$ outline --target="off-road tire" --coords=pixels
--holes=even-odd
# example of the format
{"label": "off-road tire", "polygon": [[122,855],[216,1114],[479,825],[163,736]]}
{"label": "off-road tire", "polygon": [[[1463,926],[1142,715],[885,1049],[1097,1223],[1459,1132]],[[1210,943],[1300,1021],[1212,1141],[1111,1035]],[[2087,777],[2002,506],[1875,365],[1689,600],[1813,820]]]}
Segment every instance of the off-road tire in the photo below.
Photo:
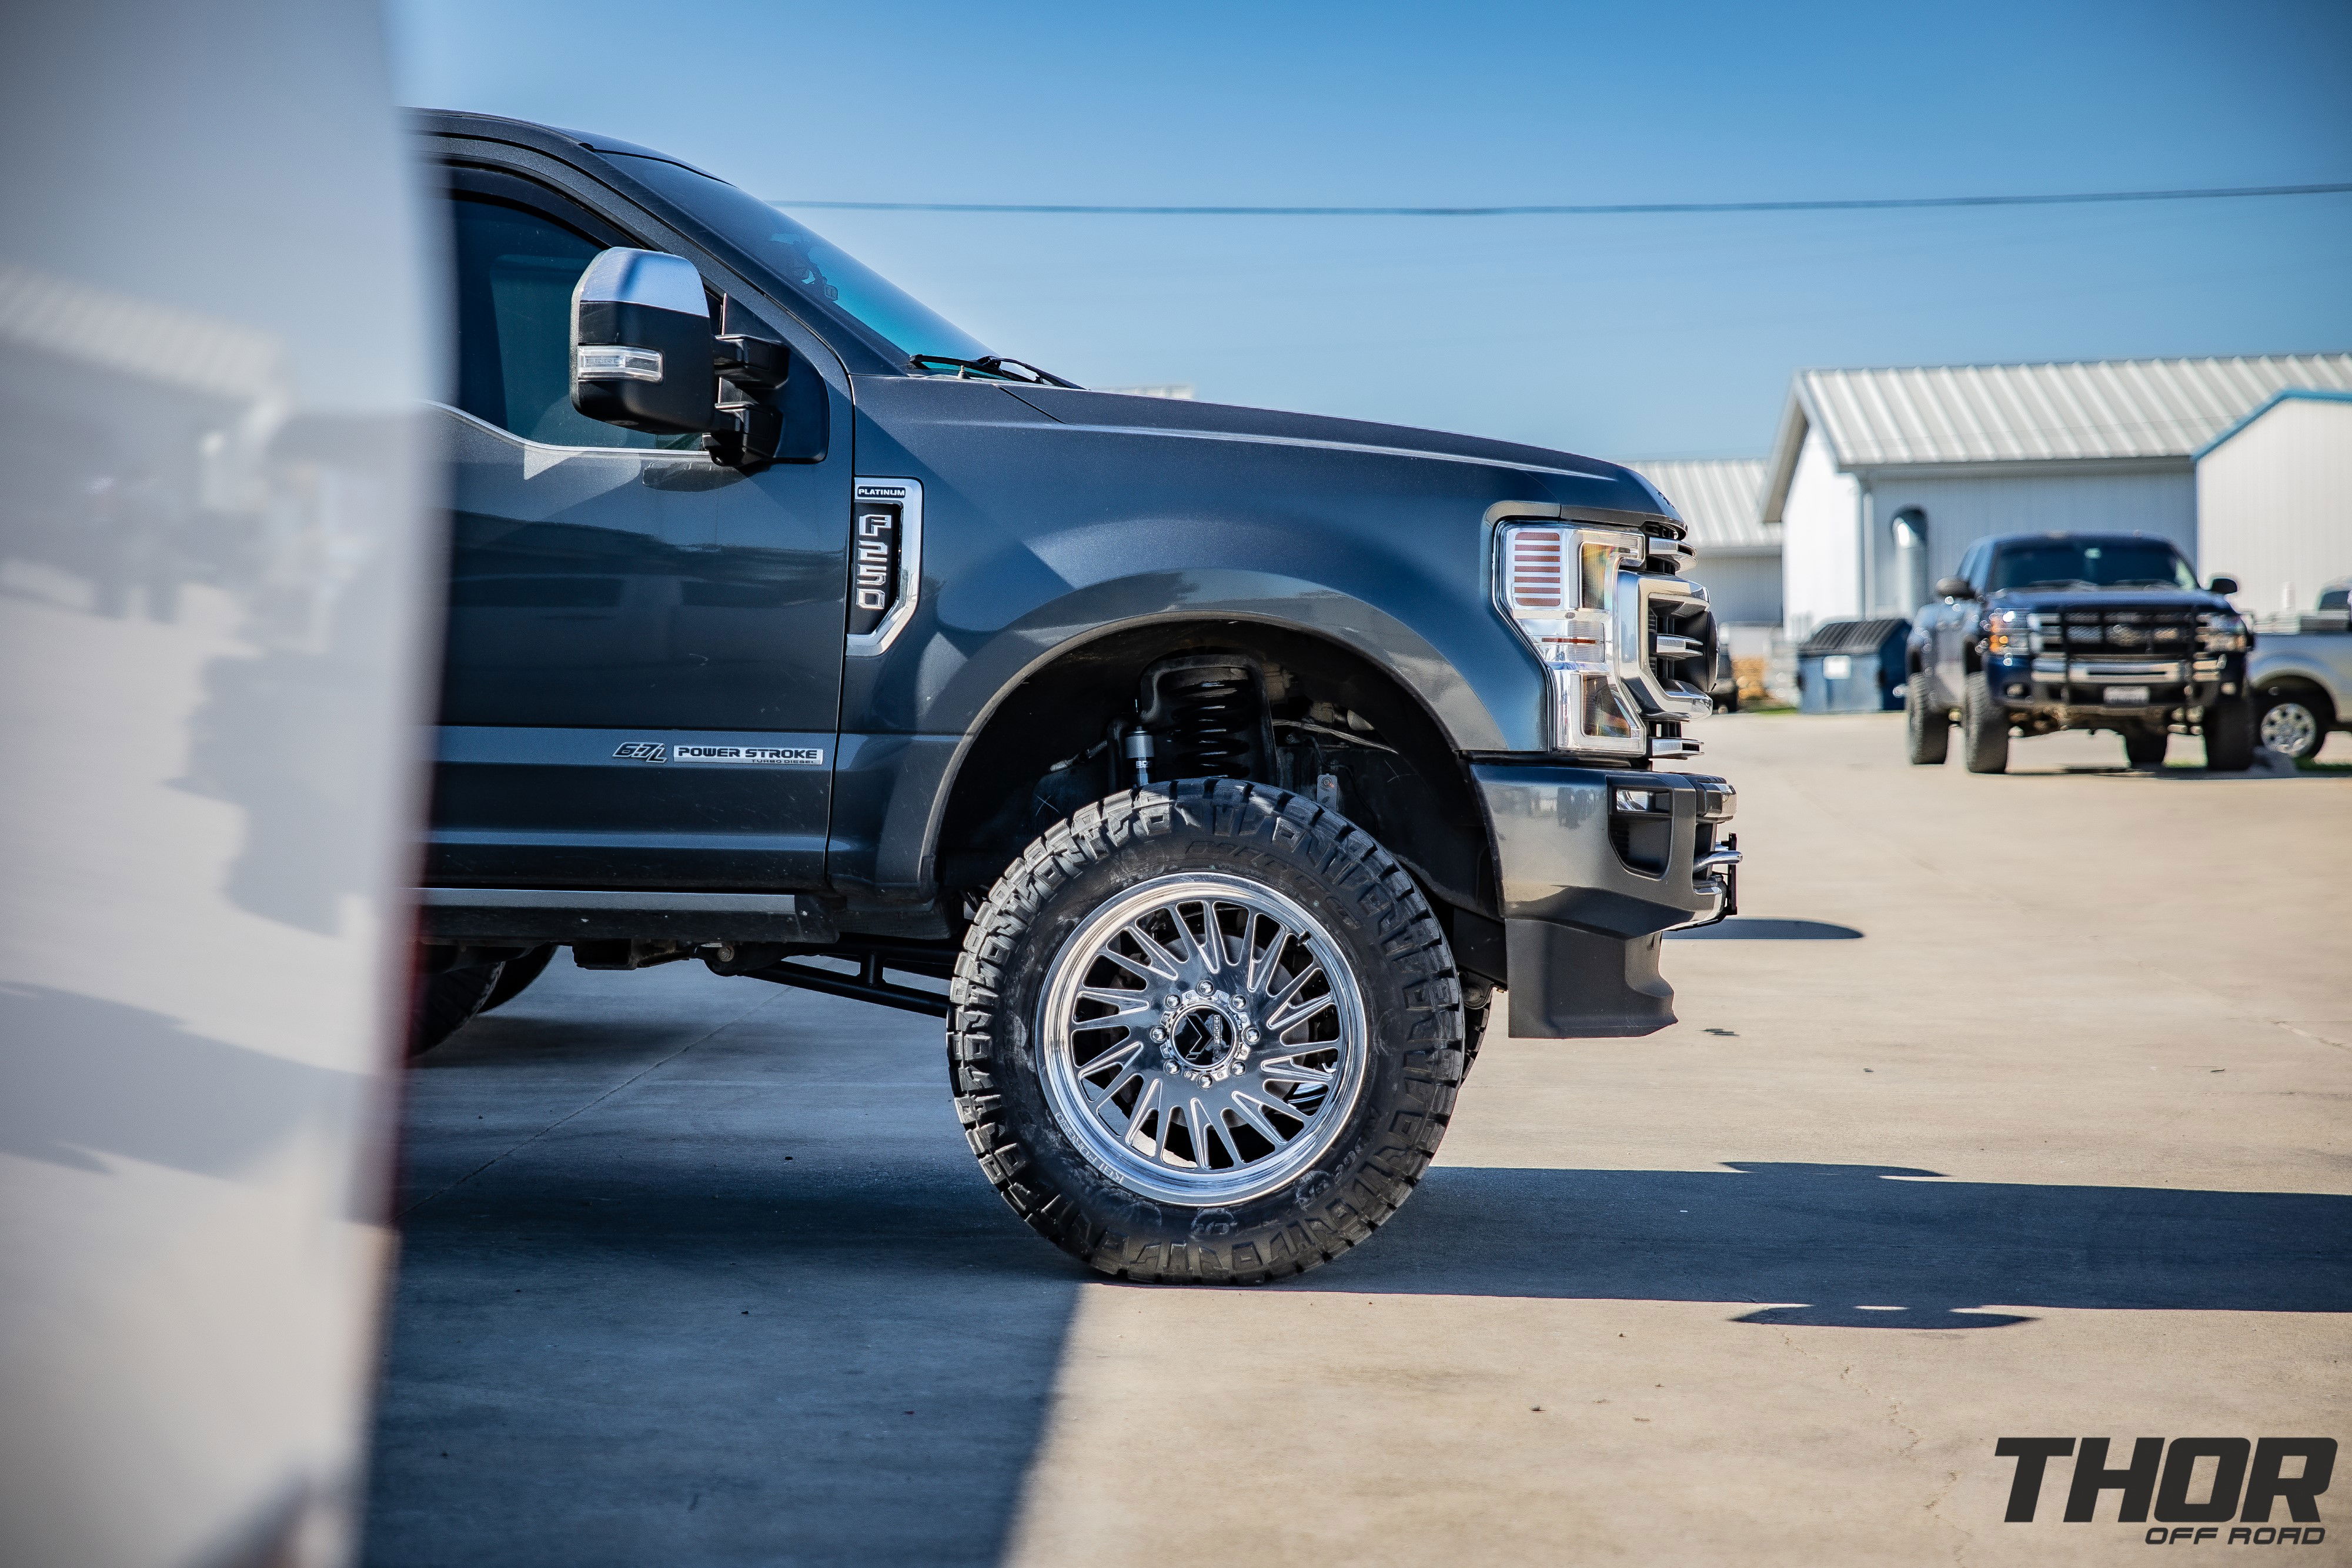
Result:
{"label": "off-road tire", "polygon": [[2212,772],[2243,772],[2252,768],[2256,745],[2256,710],[2251,697],[2225,698],[2205,710],[2201,722],[2207,769]]}
{"label": "off-road tire", "polygon": [[499,977],[479,1008],[478,1012],[493,1011],[512,1000],[541,975],[558,950],[557,945],[550,944],[531,949],[519,956],[506,960],[500,967]]}
{"label": "off-road tire", "polygon": [[2006,771],[2010,747],[2010,722],[2005,709],[1993,698],[1986,674],[1980,670],[1968,674],[1962,712],[1964,763],[1969,773],[1999,774]]}
{"label": "off-road tire", "polygon": [[[1241,779],[1193,779],[1116,794],[1081,810],[1030,844],[996,883],[971,925],[950,989],[949,1068],[960,1119],[984,1173],[1014,1212],[1043,1237],[1101,1272],[1138,1281],[1256,1283],[1305,1272],[1366,1239],[1410,1195],[1441,1142],[1464,1069],[1463,990],[1446,940],[1421,891],[1395,860],[1360,828],[1307,798]],[[1087,1158],[1049,1107],[1038,1037],[1045,980],[1057,953],[1090,915],[1137,884],[1178,873],[1215,873],[1255,882],[1293,900],[1325,926],[1361,989],[1368,1055],[1360,1085],[1334,1141],[1304,1170],[1275,1190],[1220,1207],[1193,1207],[1141,1196]]]}
{"label": "off-road tire", "polygon": [[499,982],[504,964],[495,963],[448,969],[419,977],[415,989],[408,1049],[410,1058],[420,1056],[444,1041],[481,1012]]}
{"label": "off-road tire", "polygon": [[1913,765],[1929,766],[1945,764],[1948,757],[1950,721],[1948,712],[1939,706],[1932,706],[1924,699],[1923,687],[1927,678],[1924,674],[1914,674],[1906,683],[1905,701],[1907,760]]}
{"label": "off-road tire", "polygon": [[2155,769],[2163,767],[2170,737],[2168,732],[2159,727],[2123,731],[2123,741],[2127,765],[2135,769]]}

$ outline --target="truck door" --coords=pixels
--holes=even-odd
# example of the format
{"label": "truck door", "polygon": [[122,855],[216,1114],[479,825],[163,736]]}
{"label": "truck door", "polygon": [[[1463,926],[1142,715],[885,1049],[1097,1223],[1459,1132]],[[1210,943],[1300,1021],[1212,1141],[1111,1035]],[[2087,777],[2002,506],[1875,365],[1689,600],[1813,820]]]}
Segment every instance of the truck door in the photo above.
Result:
{"label": "truck door", "polygon": [[[445,884],[791,889],[821,883],[840,688],[850,464],[845,438],[821,462],[778,465],[751,476],[713,463],[693,437],[657,437],[585,419],[569,403],[569,305],[574,284],[591,258],[610,245],[641,245],[614,220],[520,174],[467,167],[450,171],[457,340],[451,401],[437,410],[451,461],[451,565],[429,879]],[[819,375],[823,346],[751,301],[750,312],[795,348],[794,375]],[[845,399],[830,428],[848,432]]]}

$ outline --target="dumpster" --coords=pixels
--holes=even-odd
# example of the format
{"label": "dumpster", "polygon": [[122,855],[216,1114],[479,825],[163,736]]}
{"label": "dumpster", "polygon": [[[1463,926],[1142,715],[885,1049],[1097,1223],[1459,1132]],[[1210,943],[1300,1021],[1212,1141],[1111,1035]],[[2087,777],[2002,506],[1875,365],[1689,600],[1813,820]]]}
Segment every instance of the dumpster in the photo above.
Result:
{"label": "dumpster", "polygon": [[1905,643],[1910,622],[1901,617],[1824,622],[1798,649],[1801,712],[1873,712],[1902,708],[1905,674]]}

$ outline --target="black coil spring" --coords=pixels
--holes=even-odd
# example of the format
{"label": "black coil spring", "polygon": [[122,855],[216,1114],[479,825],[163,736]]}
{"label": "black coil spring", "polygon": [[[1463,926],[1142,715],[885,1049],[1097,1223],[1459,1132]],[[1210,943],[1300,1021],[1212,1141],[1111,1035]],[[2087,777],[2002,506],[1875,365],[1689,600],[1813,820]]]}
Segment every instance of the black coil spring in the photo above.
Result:
{"label": "black coil spring", "polygon": [[1192,777],[1246,777],[1250,750],[1246,727],[1254,725],[1253,691],[1244,680],[1213,677],[1177,687],[1168,694],[1171,715],[1170,729],[1171,748],[1181,760],[1181,775]]}

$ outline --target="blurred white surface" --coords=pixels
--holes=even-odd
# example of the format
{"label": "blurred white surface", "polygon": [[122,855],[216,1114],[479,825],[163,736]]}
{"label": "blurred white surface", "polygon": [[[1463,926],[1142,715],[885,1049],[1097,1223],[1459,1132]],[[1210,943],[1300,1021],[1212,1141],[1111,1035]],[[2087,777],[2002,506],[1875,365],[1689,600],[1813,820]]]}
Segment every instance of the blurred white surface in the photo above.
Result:
{"label": "blurred white surface", "polygon": [[413,409],[433,382],[417,214],[372,6],[271,3],[221,8],[116,3],[24,11],[0,59],[0,112],[14,152],[0,175],[0,1539],[11,1562],[79,1565],[342,1562],[390,1233],[383,1219],[389,1101],[405,984],[405,893],[416,774],[409,753],[436,623],[424,578],[433,551]]}

